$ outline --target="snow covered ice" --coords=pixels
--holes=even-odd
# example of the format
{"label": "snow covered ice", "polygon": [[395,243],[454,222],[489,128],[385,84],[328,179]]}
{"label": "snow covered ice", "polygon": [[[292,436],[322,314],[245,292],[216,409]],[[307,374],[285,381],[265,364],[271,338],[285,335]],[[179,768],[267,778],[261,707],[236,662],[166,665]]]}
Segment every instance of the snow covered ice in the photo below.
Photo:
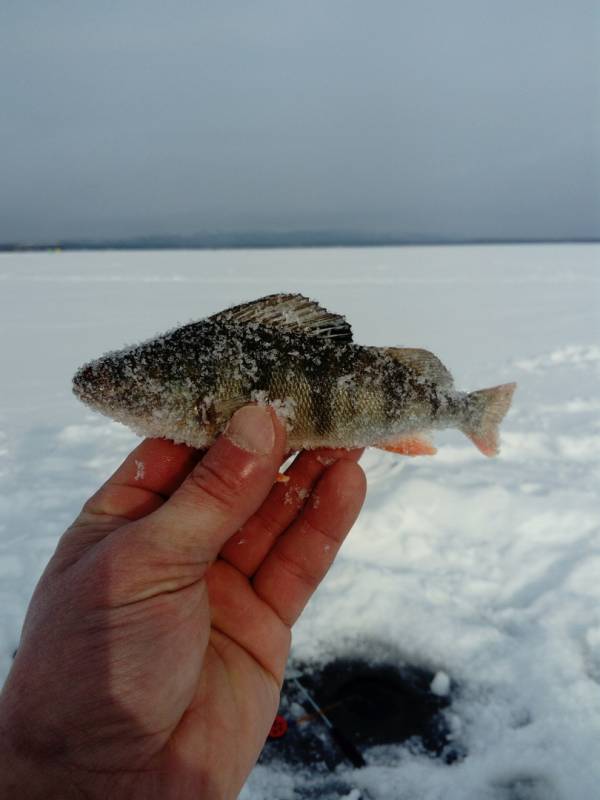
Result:
{"label": "snow covered ice", "polygon": [[[600,249],[599,245],[282,251],[0,254],[0,373],[0,670],[7,673],[30,594],[59,537],[87,497],[138,441],[124,428],[88,411],[71,395],[70,380],[77,366],[101,353],[249,299],[277,291],[302,292],[350,319],[359,344],[425,346],[451,367],[457,383],[466,390],[516,380],[519,388],[501,431],[501,455],[487,461],[460,432],[436,433],[437,457],[408,459],[371,449],[363,459],[370,485],[366,506],[331,571],[294,631],[293,654],[302,659],[331,657],[377,641],[395,647],[405,661],[431,670],[437,692],[460,686],[447,712],[467,757],[451,766],[401,746],[387,750],[385,759],[366,753],[367,768],[340,772],[356,799],[364,788],[374,800],[594,800],[600,784],[600,518]],[[259,765],[243,790],[242,800],[293,800],[305,777],[298,772]]]}

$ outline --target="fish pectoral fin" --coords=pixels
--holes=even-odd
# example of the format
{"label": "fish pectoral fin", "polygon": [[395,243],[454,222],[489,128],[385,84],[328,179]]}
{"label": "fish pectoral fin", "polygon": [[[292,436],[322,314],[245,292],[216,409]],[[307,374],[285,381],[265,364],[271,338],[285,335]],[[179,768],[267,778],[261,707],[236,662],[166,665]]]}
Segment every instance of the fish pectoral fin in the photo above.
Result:
{"label": "fish pectoral fin", "polygon": [[240,325],[241,324],[255,323],[281,330],[328,338],[340,343],[352,343],[352,328],[343,316],[328,311],[316,302],[300,294],[274,294],[233,307],[210,317],[210,321]]}
{"label": "fish pectoral fin", "polygon": [[381,443],[376,444],[375,447],[386,451],[409,456],[428,455],[435,455],[438,451],[433,445],[430,439],[424,434],[409,434],[399,438]]}
{"label": "fish pectoral fin", "polygon": [[196,410],[200,423],[203,425],[215,426],[217,430],[221,430],[237,410],[248,403],[248,397],[235,396],[225,399],[216,399],[208,395],[207,397],[199,399],[196,403]]}

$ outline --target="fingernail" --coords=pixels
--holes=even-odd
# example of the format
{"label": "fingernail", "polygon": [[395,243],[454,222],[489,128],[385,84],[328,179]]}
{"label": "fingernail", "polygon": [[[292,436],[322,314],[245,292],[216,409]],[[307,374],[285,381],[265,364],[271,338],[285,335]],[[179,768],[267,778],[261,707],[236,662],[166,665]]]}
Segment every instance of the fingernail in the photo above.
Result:
{"label": "fingernail", "polygon": [[275,443],[275,435],[271,413],[267,407],[255,405],[243,407],[236,412],[231,419],[225,431],[225,435],[239,447],[247,451],[260,455],[266,455],[272,451]]}

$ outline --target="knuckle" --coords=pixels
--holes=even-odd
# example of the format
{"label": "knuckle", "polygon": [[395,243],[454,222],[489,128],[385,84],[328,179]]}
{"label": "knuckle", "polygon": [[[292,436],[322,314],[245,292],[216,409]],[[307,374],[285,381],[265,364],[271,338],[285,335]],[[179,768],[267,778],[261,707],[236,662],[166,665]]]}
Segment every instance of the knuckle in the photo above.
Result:
{"label": "knuckle", "polygon": [[302,522],[302,527],[304,534],[312,537],[319,536],[331,545],[335,545],[336,548],[339,547],[341,537],[334,532],[328,530],[324,527],[318,525],[312,520],[305,518]]}
{"label": "knuckle", "polygon": [[235,475],[223,469],[217,469],[206,463],[200,462],[190,475],[186,484],[189,491],[196,495],[200,494],[206,501],[223,511],[228,512],[235,508],[240,494],[241,488],[240,482]]}
{"label": "knuckle", "polygon": [[268,512],[265,508],[261,508],[256,514],[256,519],[260,527],[262,534],[266,536],[269,540],[274,540],[282,531],[285,526],[285,522],[272,513]]}
{"label": "knuckle", "polygon": [[303,564],[286,554],[280,549],[276,548],[273,552],[284,571],[285,571],[312,591],[318,586],[322,578],[321,571],[314,568],[311,569],[307,564]]}

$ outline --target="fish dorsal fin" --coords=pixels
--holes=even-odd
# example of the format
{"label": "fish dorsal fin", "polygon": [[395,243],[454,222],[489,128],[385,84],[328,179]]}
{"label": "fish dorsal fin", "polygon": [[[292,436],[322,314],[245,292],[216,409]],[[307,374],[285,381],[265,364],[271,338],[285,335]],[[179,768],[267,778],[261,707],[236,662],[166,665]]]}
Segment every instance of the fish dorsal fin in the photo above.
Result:
{"label": "fish dorsal fin", "polygon": [[342,343],[352,343],[352,328],[343,316],[329,312],[317,303],[300,294],[274,294],[233,307],[210,317],[211,321],[241,325],[240,324],[254,323],[287,331],[301,333],[308,336],[324,337]]}
{"label": "fish dorsal fin", "polygon": [[402,363],[420,375],[427,380],[434,382],[443,387],[452,387],[454,382],[451,374],[436,355],[426,350],[415,348],[409,348],[392,347],[388,348],[383,348],[386,353],[396,360]]}

